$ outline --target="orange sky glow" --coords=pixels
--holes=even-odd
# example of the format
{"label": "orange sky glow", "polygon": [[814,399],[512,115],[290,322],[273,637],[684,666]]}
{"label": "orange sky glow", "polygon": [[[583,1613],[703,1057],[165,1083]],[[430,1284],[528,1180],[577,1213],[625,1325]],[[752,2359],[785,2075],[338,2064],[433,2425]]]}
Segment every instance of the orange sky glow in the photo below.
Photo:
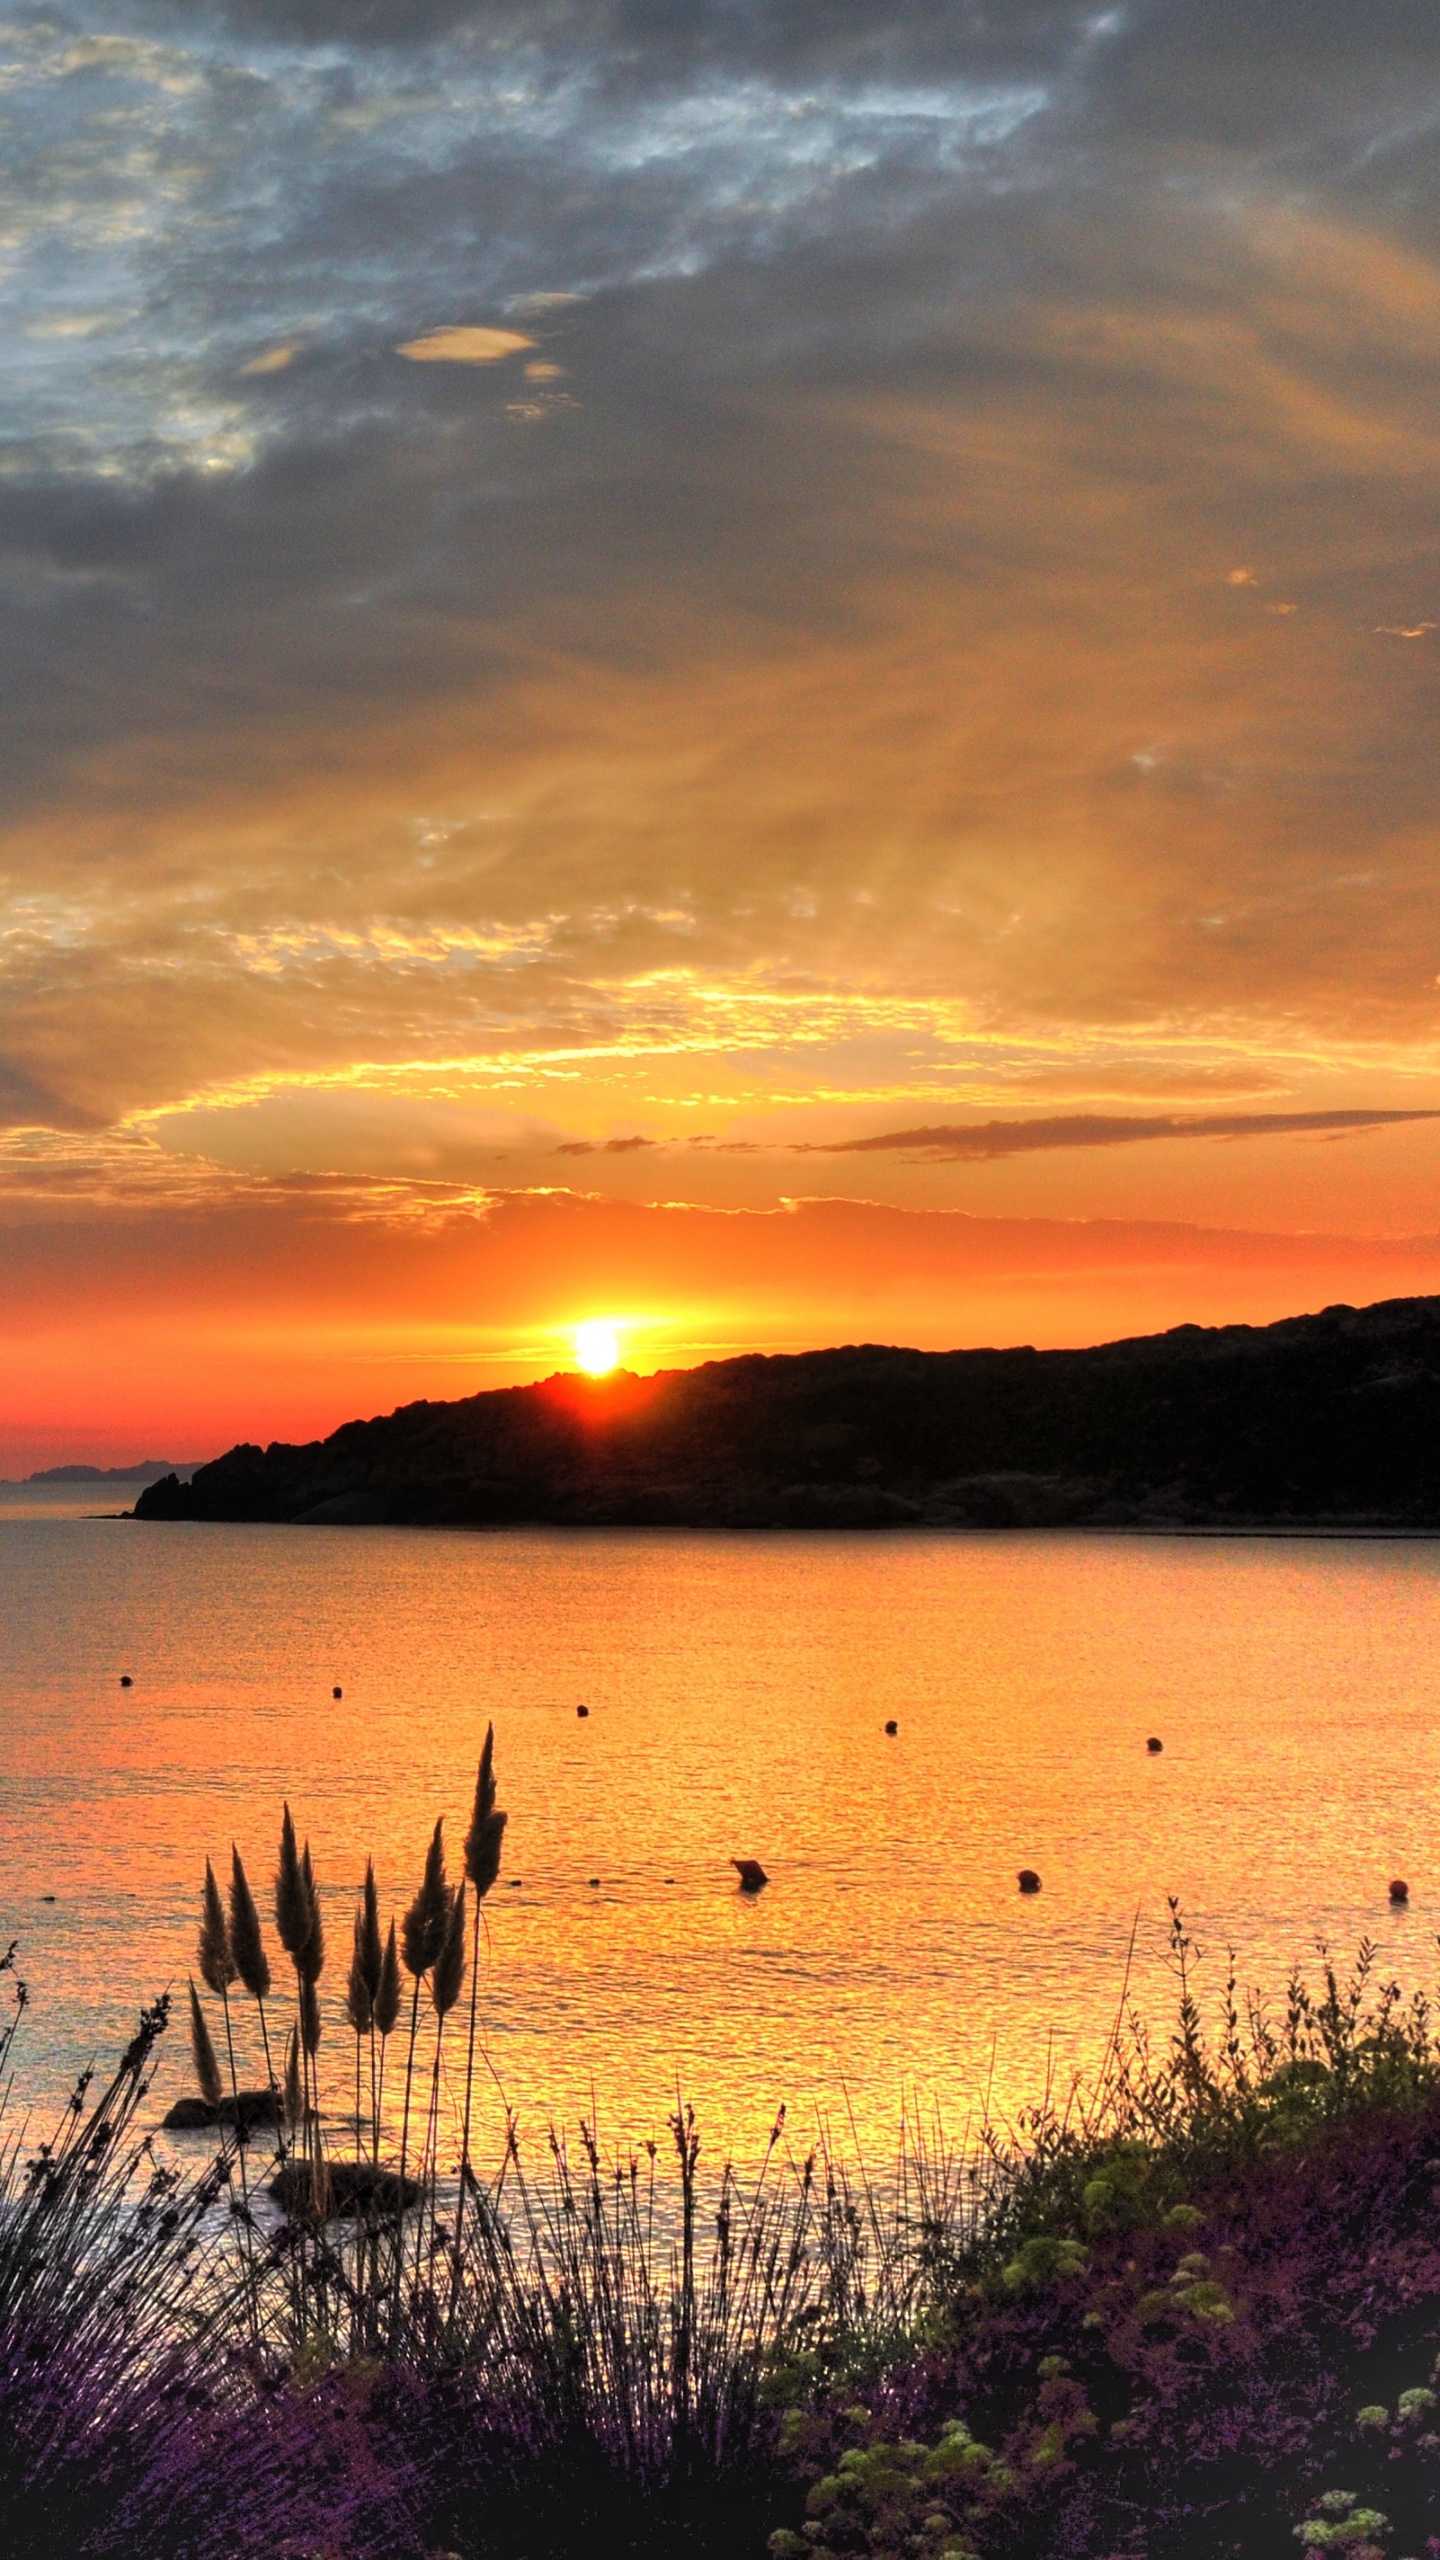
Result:
{"label": "orange sky glow", "polygon": [[[67,125],[64,194],[15,209],[15,387],[0,513],[0,1475],[67,1458],[190,1457],[575,1365],[577,1325],[606,1320],[636,1369],[842,1341],[1055,1344],[1440,1289],[1440,930],[1435,893],[1440,597],[1440,236],[1402,131],[1409,20],[1318,7],[1300,39],[1284,12],[960,12],[900,6],[877,53],[861,13],[799,9],[763,60],[743,29],[609,51],[606,83],[564,83],[595,37],[584,12],[501,11],[492,39],[555,83],[500,87],[441,13],[352,48],[364,133],[298,53],[282,95],[262,7],[88,65],[28,63]],[[247,147],[271,208],[263,260],[227,187],[231,82],[251,81]],[[113,220],[118,118],[149,213]]]}

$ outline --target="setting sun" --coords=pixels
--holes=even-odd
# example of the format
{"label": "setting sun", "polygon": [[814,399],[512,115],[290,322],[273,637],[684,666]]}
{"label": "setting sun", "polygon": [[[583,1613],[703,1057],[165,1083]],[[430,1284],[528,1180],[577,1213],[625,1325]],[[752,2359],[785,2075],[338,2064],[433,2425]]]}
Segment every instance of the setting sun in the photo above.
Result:
{"label": "setting sun", "polygon": [[590,1321],[575,1327],[574,1341],[577,1364],[587,1375],[600,1376],[612,1371],[617,1365],[619,1357],[619,1337],[614,1325],[604,1321]]}

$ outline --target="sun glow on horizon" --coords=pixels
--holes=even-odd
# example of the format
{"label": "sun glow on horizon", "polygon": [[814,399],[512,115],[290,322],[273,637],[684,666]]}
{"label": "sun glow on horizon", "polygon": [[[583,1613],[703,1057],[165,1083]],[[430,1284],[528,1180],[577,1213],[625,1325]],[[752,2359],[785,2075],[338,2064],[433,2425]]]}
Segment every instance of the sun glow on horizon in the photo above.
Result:
{"label": "sun glow on horizon", "polygon": [[577,1364],[584,1373],[593,1377],[603,1376],[614,1370],[618,1364],[620,1355],[619,1333],[614,1323],[607,1320],[591,1320],[575,1326],[573,1336]]}

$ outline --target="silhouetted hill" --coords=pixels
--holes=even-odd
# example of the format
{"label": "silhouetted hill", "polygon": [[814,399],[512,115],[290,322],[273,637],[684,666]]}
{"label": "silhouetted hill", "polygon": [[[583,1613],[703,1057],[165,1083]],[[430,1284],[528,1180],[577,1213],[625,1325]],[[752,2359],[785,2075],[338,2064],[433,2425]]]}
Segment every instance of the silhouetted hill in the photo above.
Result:
{"label": "silhouetted hill", "polygon": [[1408,1299],[1293,1318],[1266,1328],[1193,1326],[1080,1351],[982,1350],[938,1354],[865,1345],[788,1357],[748,1356],[642,1380],[624,1373],[595,1383],[569,1375],[447,1403],[417,1403],[304,1446],[241,1446],[198,1470],[188,1487],[169,1477],[139,1497],[136,1518],[464,1526],[524,1524],[846,1527],[912,1522],[976,1526],[1273,1525],[1440,1527],[1440,1299]]}

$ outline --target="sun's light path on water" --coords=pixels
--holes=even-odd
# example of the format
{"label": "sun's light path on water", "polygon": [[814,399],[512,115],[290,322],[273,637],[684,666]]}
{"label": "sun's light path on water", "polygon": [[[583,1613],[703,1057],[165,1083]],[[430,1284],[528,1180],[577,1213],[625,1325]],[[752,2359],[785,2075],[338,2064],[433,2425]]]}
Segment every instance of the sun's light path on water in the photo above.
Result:
{"label": "sun's light path on water", "polygon": [[619,1357],[619,1337],[616,1327],[607,1321],[593,1320],[576,1326],[573,1335],[577,1365],[589,1376],[602,1376],[617,1367]]}

